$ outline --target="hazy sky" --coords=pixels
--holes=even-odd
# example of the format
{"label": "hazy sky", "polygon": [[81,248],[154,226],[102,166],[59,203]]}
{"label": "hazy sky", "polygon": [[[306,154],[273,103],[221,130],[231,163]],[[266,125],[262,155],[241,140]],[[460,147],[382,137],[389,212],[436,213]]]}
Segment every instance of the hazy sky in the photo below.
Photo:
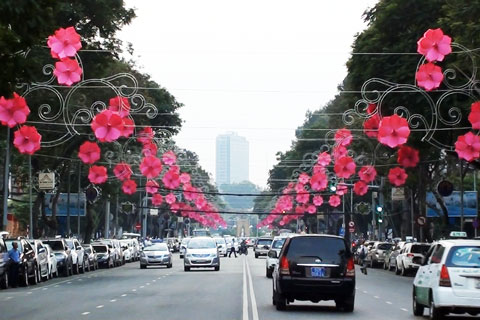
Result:
{"label": "hazy sky", "polygon": [[307,110],[315,110],[334,97],[337,86],[347,74],[345,65],[356,33],[360,32],[366,27],[362,19],[362,13],[378,1],[374,0],[292,1],[266,0],[244,1],[214,0],[127,1],[127,6],[136,8],[137,18],[119,34],[122,39],[132,43],[135,51],[135,58],[147,73],[185,105],[180,111],[181,118],[185,121],[181,132],[176,138],[177,144],[199,154],[201,165],[213,175],[215,171],[215,139],[217,135],[229,131],[234,131],[247,138],[250,144],[250,181],[265,187],[269,171],[276,162],[275,153],[288,150],[295,137],[295,129],[302,124]]}

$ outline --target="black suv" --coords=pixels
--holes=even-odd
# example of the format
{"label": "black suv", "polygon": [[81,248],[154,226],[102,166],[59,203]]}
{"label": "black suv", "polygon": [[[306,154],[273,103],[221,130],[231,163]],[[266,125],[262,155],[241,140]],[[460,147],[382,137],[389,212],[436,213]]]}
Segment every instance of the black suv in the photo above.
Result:
{"label": "black suv", "polygon": [[[26,239],[20,238],[22,239],[6,239],[5,242],[7,250],[11,250],[15,241],[18,245],[18,249],[20,253],[19,282],[21,285],[28,286],[28,284],[37,284],[39,276],[38,267],[36,260],[36,255],[34,249]],[[11,281],[13,280],[9,279]]]}
{"label": "black suv", "polygon": [[61,238],[54,239],[44,240],[42,242],[51,246],[52,250],[56,257],[57,261],[57,269],[61,272],[64,277],[66,277],[73,274],[73,261],[71,251],[65,239]]}
{"label": "black suv", "polygon": [[285,310],[288,303],[298,300],[317,302],[324,300],[334,300],[338,308],[351,313],[354,309],[355,287],[355,270],[353,256],[344,238],[330,235],[299,235],[287,239],[278,257],[279,261],[273,272],[273,302],[277,310]]}

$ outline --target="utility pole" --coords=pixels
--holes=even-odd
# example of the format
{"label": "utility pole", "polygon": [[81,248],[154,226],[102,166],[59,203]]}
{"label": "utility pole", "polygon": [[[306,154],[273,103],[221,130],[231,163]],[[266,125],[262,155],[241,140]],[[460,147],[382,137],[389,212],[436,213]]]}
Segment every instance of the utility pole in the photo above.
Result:
{"label": "utility pole", "polygon": [[8,126],[7,128],[6,146],[5,153],[4,174],[3,189],[4,187],[3,194],[3,228],[6,230],[8,222],[7,216],[8,212],[8,207],[9,185],[9,175],[10,169],[9,171],[10,163],[10,129]]}
{"label": "utility pole", "polygon": [[[384,207],[384,197],[383,193],[384,185],[384,177],[381,177],[381,179],[379,191],[379,204],[383,209]],[[379,223],[379,240],[382,241],[384,240],[384,227],[383,218],[381,223]],[[383,215],[385,214],[383,213],[382,213]],[[383,210],[382,212],[384,212]]]}
{"label": "utility pole", "polygon": [[105,206],[105,229],[104,234],[105,232],[104,238],[110,238],[109,235],[109,231],[110,225],[109,227],[110,217],[110,200],[108,196],[107,197],[107,198]]}

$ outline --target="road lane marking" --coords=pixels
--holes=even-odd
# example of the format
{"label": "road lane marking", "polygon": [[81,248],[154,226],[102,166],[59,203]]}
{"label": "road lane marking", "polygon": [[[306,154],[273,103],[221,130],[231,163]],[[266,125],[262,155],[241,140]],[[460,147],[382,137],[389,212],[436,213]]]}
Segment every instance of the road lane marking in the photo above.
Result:
{"label": "road lane marking", "polygon": [[99,305],[95,308],[99,309],[104,307],[104,305]]}
{"label": "road lane marking", "polygon": [[139,287],[140,289],[145,287],[146,286],[141,286]]}
{"label": "road lane marking", "polygon": [[259,318],[258,313],[256,300],[254,291],[252,278],[250,269],[247,258],[245,256],[244,258],[246,262],[247,273],[250,291],[250,295],[252,311],[252,316],[253,320],[258,320]]}
{"label": "road lane marking", "polygon": [[114,299],[111,299],[110,302],[116,302],[118,300]]}
{"label": "road lane marking", "polygon": [[55,285],[54,287],[59,287],[59,285]]}
{"label": "road lane marking", "polygon": [[388,301],[386,301],[387,304],[392,305],[392,302]]}
{"label": "road lane marking", "polygon": [[243,261],[243,320],[248,320],[248,301],[247,284],[246,267],[246,263],[244,259]]}
{"label": "road lane marking", "polygon": [[121,297],[123,297],[127,296],[127,294],[122,294]]}
{"label": "road lane marking", "polygon": [[86,315],[90,314],[90,312],[83,312],[82,315]]}
{"label": "road lane marking", "polygon": [[401,308],[402,311],[408,312],[408,310],[404,308]]}
{"label": "road lane marking", "polygon": [[367,291],[363,291],[363,293],[367,294],[368,292]]}
{"label": "road lane marking", "polygon": [[156,282],[156,280],[152,280],[152,282]]}
{"label": "road lane marking", "polygon": [[138,291],[136,289],[132,289],[132,292]]}
{"label": "road lane marking", "polygon": [[70,281],[68,282],[67,283],[67,284],[71,284],[73,282]]}
{"label": "road lane marking", "polygon": [[27,292],[27,294],[32,294],[31,290],[30,292]]}
{"label": "road lane marking", "polygon": [[381,297],[377,296],[374,296],[374,298],[379,299]]}

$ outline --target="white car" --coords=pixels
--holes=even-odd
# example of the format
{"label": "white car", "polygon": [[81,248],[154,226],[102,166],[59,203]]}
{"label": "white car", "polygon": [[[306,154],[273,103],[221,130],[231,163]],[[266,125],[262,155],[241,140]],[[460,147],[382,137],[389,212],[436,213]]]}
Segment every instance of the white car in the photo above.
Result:
{"label": "white car", "polygon": [[133,253],[134,251],[133,246],[130,239],[126,239],[124,240],[119,240],[123,253],[124,260],[127,262],[129,262],[133,261]]}
{"label": "white car", "polygon": [[44,244],[44,246],[46,249],[48,260],[48,276],[51,280],[54,277],[58,277],[59,273],[58,272],[57,263],[57,259],[52,249],[49,244]]}
{"label": "white car", "polygon": [[[275,267],[278,263],[278,258],[277,258],[279,255],[286,238],[285,236],[279,237],[281,236],[276,236],[278,237],[274,237],[270,250],[267,255],[266,262],[266,277],[268,278],[272,278],[273,271]],[[272,256],[271,253],[272,251],[276,251],[276,257]]]}
{"label": "white car", "polygon": [[480,313],[480,240],[441,240],[433,245],[424,261],[425,263],[419,269],[414,280],[413,287],[413,309],[414,315],[419,316],[423,315],[424,308],[430,308],[430,319],[439,319],[448,313],[476,315]]}
{"label": "white car", "polygon": [[180,258],[184,258],[184,255],[188,244],[191,238],[189,237],[187,237],[182,239],[179,252],[180,256]]}
{"label": "white car", "polygon": [[73,268],[73,272],[76,274],[85,272],[86,263],[85,262],[85,255],[84,248],[82,247],[77,239],[66,239],[66,242],[70,249],[72,254]]}
{"label": "white car", "polygon": [[184,263],[184,271],[190,271],[191,268],[197,268],[214,267],[215,271],[220,271],[220,259],[216,243],[214,239],[210,237],[194,237],[189,241],[185,252]]}
{"label": "white car", "polygon": [[227,251],[227,246],[226,242],[224,238],[218,237],[219,238],[214,238],[217,244],[218,249],[218,253],[223,256],[226,257],[228,252]]}
{"label": "white car", "polygon": [[404,276],[411,272],[416,272],[420,266],[423,258],[430,248],[432,244],[424,243],[407,243],[400,251],[400,252],[396,259],[395,273]]}

